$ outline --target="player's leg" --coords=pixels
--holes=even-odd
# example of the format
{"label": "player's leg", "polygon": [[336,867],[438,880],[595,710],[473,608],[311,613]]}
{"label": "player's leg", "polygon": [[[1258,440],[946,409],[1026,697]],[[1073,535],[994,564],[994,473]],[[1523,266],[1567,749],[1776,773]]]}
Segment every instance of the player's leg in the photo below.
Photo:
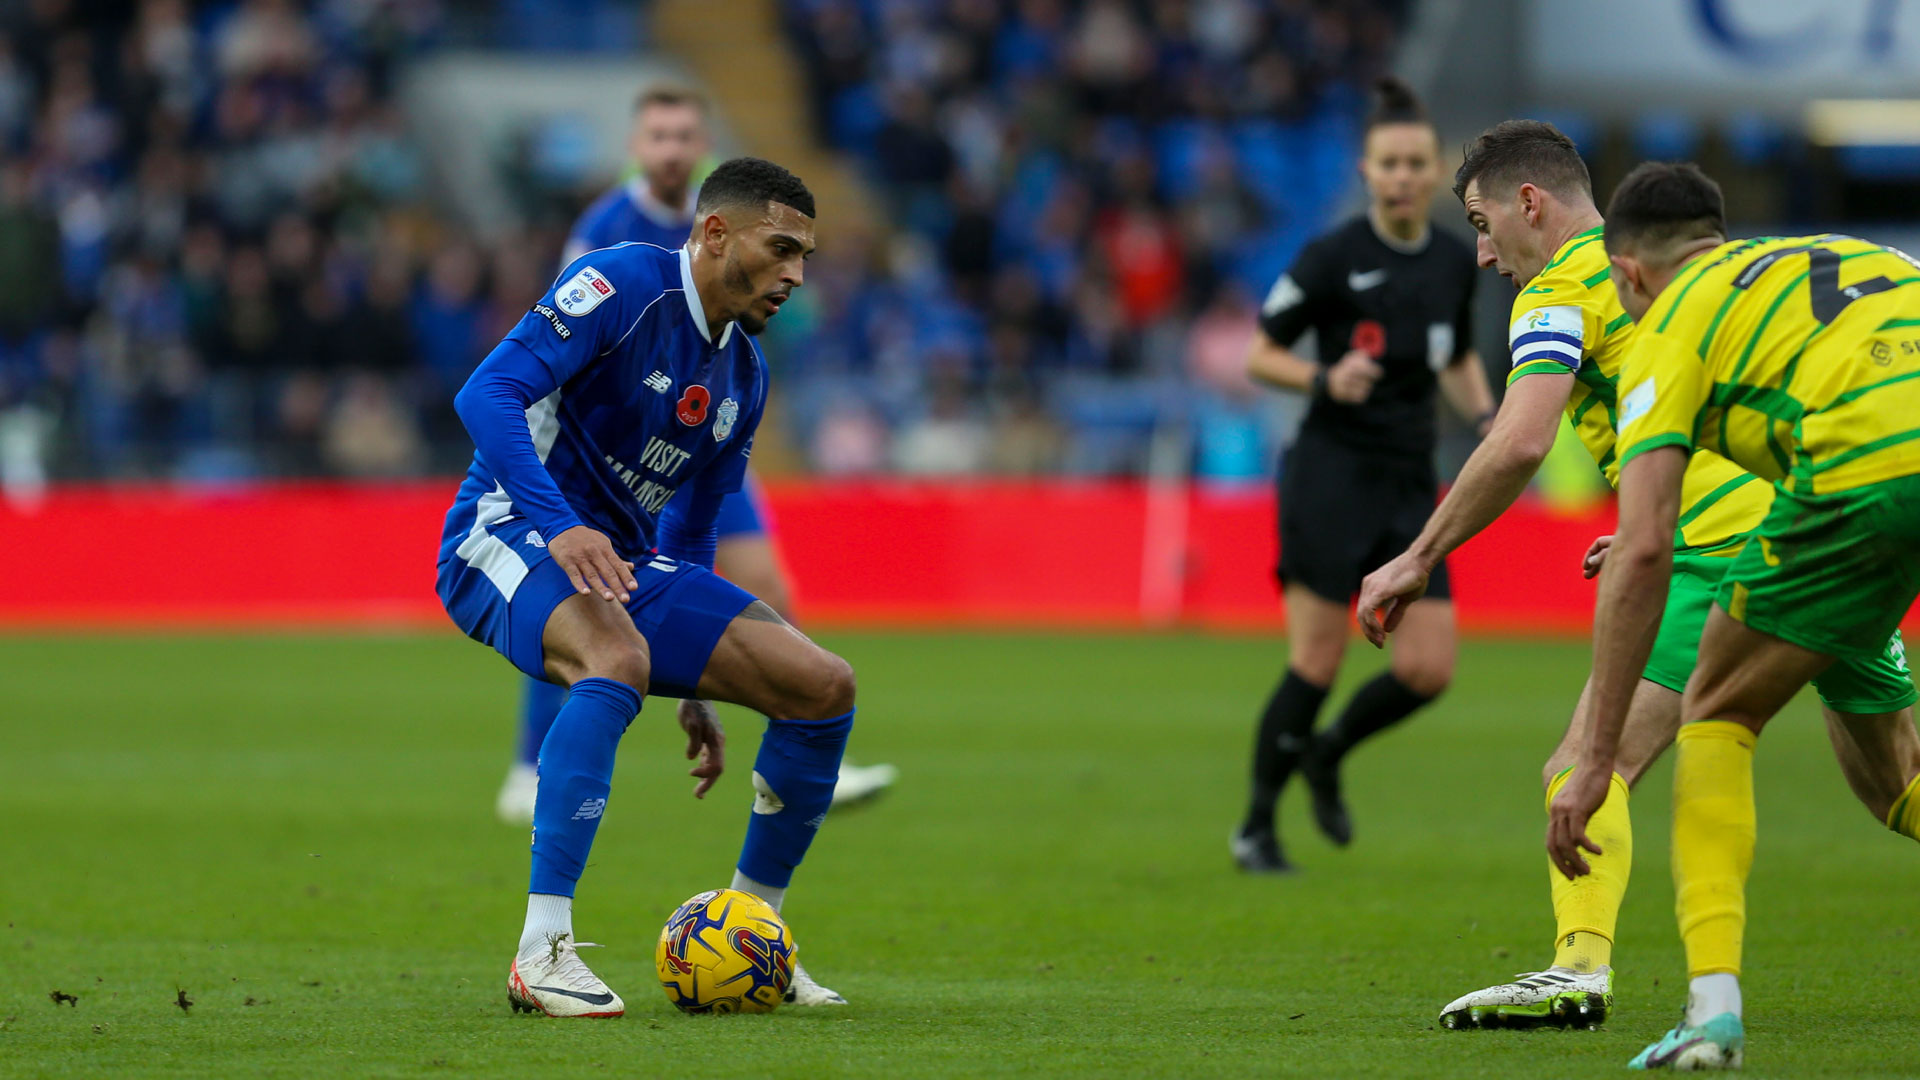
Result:
{"label": "player's leg", "polygon": [[[536,792],[528,911],[509,982],[509,1000],[515,1009],[569,1016],[607,1016],[621,1014],[625,1005],[578,957],[572,923],[572,899],[608,801],[612,771],[619,741],[639,710],[650,681],[649,647],[624,608],[590,595],[571,594],[553,609],[540,633],[541,653],[548,677],[571,688],[540,747],[541,781]],[[550,563],[544,564],[564,580],[565,575]]]}
{"label": "player's leg", "polygon": [[1920,479],[1908,477],[1829,494],[1810,494],[1780,485],[1768,515],[1726,575],[1702,639],[1699,664],[1687,689],[1674,781],[1673,852],[1676,905],[1691,979],[1685,1018],[1633,1062],[1640,1067],[1737,1065],[1744,1049],[1739,978],[1745,925],[1745,884],[1756,838],[1751,755],[1759,732],[1800,686],[1817,676],[1831,689],[1833,659],[1869,663],[1886,653],[1899,622],[1920,592]]}
{"label": "player's leg", "polygon": [[[1618,756],[1616,773],[1608,797],[1589,822],[1589,832],[1603,852],[1589,855],[1590,874],[1570,882],[1549,863],[1548,874],[1556,927],[1554,961],[1543,969],[1463,996],[1442,1009],[1441,1020],[1448,1028],[1558,1026],[1591,1027],[1603,1022],[1613,1010],[1612,947],[1618,918],[1630,877],[1633,853],[1629,790],[1671,743],[1680,721],[1682,694],[1649,678],[1636,686]],[[1547,805],[1567,779],[1590,732],[1589,694],[1584,687],[1565,734],[1543,770]]]}
{"label": "player's leg", "polygon": [[[786,623],[768,605],[754,600],[732,617],[699,668],[673,661],[660,665],[661,679],[695,681],[689,688],[658,684],[659,692],[739,704],[769,718],[751,774],[755,800],[731,887],[760,896],[779,912],[793,873],[803,859],[832,803],[844,750],[854,717],[855,681],[851,666]],[[816,983],[803,966],[797,963],[785,1000],[800,1005],[845,1005],[845,997]],[[718,593],[704,605],[711,611],[725,611],[736,604]],[[705,592],[726,584],[711,576]]]}
{"label": "player's leg", "polygon": [[1230,834],[1230,852],[1242,870],[1273,873],[1291,870],[1277,837],[1275,810],[1284,788],[1309,745],[1317,718],[1341,665],[1350,632],[1352,598],[1364,573],[1363,561],[1380,542],[1384,522],[1398,505],[1378,491],[1377,477],[1349,450],[1305,429],[1283,459],[1278,485],[1279,559],[1275,574],[1283,590],[1288,628],[1288,664],[1259,717],[1253,751],[1248,810]]}
{"label": "player's leg", "polygon": [[1920,735],[1916,735],[1912,708],[1877,714],[1840,713],[1829,707],[1824,710],[1831,743],[1844,776],[1855,795],[1876,819],[1911,839],[1920,839],[1915,830],[1920,810],[1915,792],[1920,789]]}
{"label": "player's leg", "polygon": [[1342,795],[1340,770],[1347,754],[1364,741],[1400,723],[1437,698],[1452,680],[1457,644],[1454,609],[1445,587],[1445,564],[1434,575],[1441,587],[1437,596],[1432,593],[1409,608],[1393,638],[1391,666],[1356,691],[1334,721],[1318,733],[1300,763],[1300,773],[1310,790],[1316,823],[1331,840],[1344,847],[1352,838],[1351,820]]}
{"label": "player's leg", "polygon": [[516,757],[496,798],[496,814],[507,824],[523,827],[532,823],[538,780],[538,758],[540,746],[566,698],[566,688],[542,679],[527,678],[523,680]]}
{"label": "player's leg", "polygon": [[[1680,724],[1682,693],[1696,663],[1700,634],[1731,559],[1676,554],[1659,632],[1628,711],[1609,794],[1588,824],[1603,852],[1590,858],[1591,874],[1569,881],[1548,861],[1547,871],[1556,925],[1554,962],[1543,971],[1457,999],[1442,1014],[1449,1027],[1550,1023],[1591,1025],[1612,1011],[1612,948],[1617,920],[1630,877],[1633,838],[1629,805],[1631,788],[1671,743]],[[1542,771],[1546,807],[1565,783],[1590,735],[1589,697],[1584,688],[1566,732]]]}
{"label": "player's leg", "polygon": [[496,649],[524,675],[570,684],[572,689],[539,750],[544,777],[536,797],[533,853],[526,922],[509,972],[508,997],[515,1011],[530,1010],[558,1016],[618,1016],[625,1005],[579,958],[571,924],[571,899],[606,800],[614,752],[621,735],[638,711],[650,680],[650,650],[626,610],[598,598],[578,594],[566,573],[553,562],[544,541],[520,519],[506,519],[473,534],[459,552],[440,565],[436,589],[451,618],[464,632]]}
{"label": "player's leg", "polygon": [[[1335,843],[1344,847],[1351,839],[1351,820],[1341,794],[1340,768],[1345,755],[1358,744],[1405,719],[1435,699],[1452,680],[1456,648],[1456,633],[1448,566],[1443,560],[1430,575],[1425,598],[1411,606],[1394,636],[1389,669],[1373,677],[1350,698],[1333,723],[1315,737],[1299,768],[1309,788],[1316,825]],[[1389,468],[1377,463],[1346,479],[1358,486],[1342,497],[1359,505],[1348,511],[1357,527],[1348,541],[1362,555],[1354,568],[1363,576],[1405,551],[1420,535],[1437,499],[1437,483],[1429,466]]]}
{"label": "player's leg", "polygon": [[1304,584],[1289,584],[1285,591],[1289,643],[1288,664],[1282,679],[1268,699],[1258,725],[1253,756],[1251,796],[1247,813],[1232,837],[1232,852],[1241,869],[1256,872],[1284,872],[1291,869],[1277,839],[1276,812],[1279,797],[1310,744],[1314,725],[1343,660],[1349,633],[1349,606],[1331,601]]}
{"label": "player's leg", "polygon": [[800,864],[827,810],[855,712],[855,680],[851,665],[801,634],[764,603],[756,600],[734,617],[715,646],[698,681],[698,697],[745,706],[769,719],[752,775],[756,799],[740,861],[741,886],[779,908],[794,869]]}
{"label": "player's leg", "polygon": [[1893,830],[1920,840],[1917,799],[1907,798],[1910,791],[1920,790],[1920,735],[1915,732],[1912,711],[1917,695],[1907,666],[1903,639],[1896,631],[1879,655],[1869,660],[1840,660],[1812,681],[1822,700],[1829,737],[1844,775],[1851,789],[1874,816]]}
{"label": "player's leg", "polygon": [[1759,732],[1793,694],[1832,663],[1831,657],[1746,626],[1717,608],[1709,615],[1695,672],[1684,699],[1682,716],[1691,717],[1676,737],[1672,855],[1677,914],[1689,969],[1689,996],[1683,1021],[1634,1059],[1634,1067],[1737,1067],[1743,1053],[1742,1004],[1739,980],[1745,924],[1745,886],[1757,837],[1751,761]]}
{"label": "player's leg", "polygon": [[[762,601],[788,622],[794,622],[793,591],[770,525],[772,520],[764,504],[764,495],[750,472],[746,487],[725,497],[716,523],[718,535],[715,568],[722,576]],[[899,771],[891,764],[859,765],[844,760],[834,790],[833,806],[844,806],[876,798],[894,783]]]}

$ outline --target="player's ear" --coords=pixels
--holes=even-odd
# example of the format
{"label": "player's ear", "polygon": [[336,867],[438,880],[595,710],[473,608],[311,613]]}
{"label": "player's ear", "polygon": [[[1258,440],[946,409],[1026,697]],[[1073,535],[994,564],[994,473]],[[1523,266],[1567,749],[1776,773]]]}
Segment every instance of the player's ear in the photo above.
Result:
{"label": "player's ear", "polygon": [[1637,258],[1623,253],[1609,255],[1609,260],[1617,291],[1622,283],[1635,292],[1643,292],[1643,269]]}
{"label": "player's ear", "polygon": [[1529,225],[1537,226],[1543,206],[1542,190],[1531,183],[1523,183],[1516,189],[1522,213]]}
{"label": "player's ear", "polygon": [[703,246],[718,254],[724,253],[729,233],[727,220],[718,211],[707,215],[700,223],[700,235]]}

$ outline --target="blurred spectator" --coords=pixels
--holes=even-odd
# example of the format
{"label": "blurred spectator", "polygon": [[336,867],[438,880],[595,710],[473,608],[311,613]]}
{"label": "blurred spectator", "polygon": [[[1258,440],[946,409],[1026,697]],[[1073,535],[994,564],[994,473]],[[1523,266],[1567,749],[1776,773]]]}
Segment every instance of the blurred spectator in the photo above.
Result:
{"label": "blurred spectator", "polygon": [[987,461],[989,435],[985,426],[975,415],[964,385],[956,376],[948,375],[938,379],[932,391],[925,415],[905,427],[896,440],[893,451],[893,464],[896,470],[906,474],[928,476],[969,474],[981,471]]}
{"label": "blurred spectator", "polygon": [[[820,135],[859,161],[884,198],[861,235],[838,224],[767,342],[780,408],[815,469],[852,475],[898,468],[921,473],[1130,468],[1155,422],[1182,422],[1188,403],[1167,379],[1205,379],[1227,324],[1340,199],[1354,140],[1352,83],[1370,76],[1392,48],[1400,0],[782,0],[785,22],[806,73]],[[306,4],[290,0],[143,0],[106,8],[49,0],[0,11],[0,469],[0,482],[22,491],[62,475],[404,474],[460,467],[471,447],[450,408],[451,393],[547,282],[562,239],[543,220],[577,210],[549,184],[529,193],[532,225],[481,248],[452,220],[395,95],[412,57],[479,24],[512,25],[530,6],[414,0]],[[1066,385],[1105,387],[1113,407],[1079,408]],[[532,175],[529,149],[503,167]]]}
{"label": "blurred spectator", "polygon": [[402,475],[413,469],[424,453],[421,434],[414,419],[388,381],[370,372],[352,375],[327,418],[322,437],[322,453],[329,470],[353,477],[381,477]]}
{"label": "blurred spectator", "polygon": [[[1393,46],[1397,0],[1332,4],[1301,0],[785,0],[790,30],[810,76],[821,135],[864,161],[904,234],[870,279],[833,298],[781,377],[805,402],[827,398],[804,390],[810,380],[841,380],[853,357],[872,357],[873,382],[833,385],[869,398],[862,420],[899,421],[892,459],[905,469],[1025,471],[1043,461],[1136,462],[1156,422],[1184,423],[1183,401],[1155,399],[1152,380],[1181,376],[1190,344],[1211,358],[1250,296],[1263,292],[1315,225],[1330,216],[1349,181],[1358,97],[1350,88],[1379,70]],[[1126,422],[1046,390],[1064,379],[1083,389],[1089,377],[1111,382]],[[861,429],[844,409],[815,427],[837,435]],[[814,465],[827,468],[823,453],[840,442],[815,438]],[[1057,453],[1061,443],[1099,446],[1098,453]],[[992,453],[980,453],[978,434],[990,422]]]}

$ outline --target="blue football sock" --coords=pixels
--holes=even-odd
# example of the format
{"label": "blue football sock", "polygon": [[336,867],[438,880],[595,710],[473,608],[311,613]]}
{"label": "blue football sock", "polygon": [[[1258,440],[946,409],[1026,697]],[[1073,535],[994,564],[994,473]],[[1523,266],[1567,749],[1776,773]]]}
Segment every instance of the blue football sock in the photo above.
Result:
{"label": "blue football sock", "polygon": [[754,767],[756,797],[738,866],[740,872],[756,882],[783,889],[789,885],[793,871],[803,859],[831,803],[841,761],[854,717],[853,712],[822,722],[769,720]]}
{"label": "blue football sock", "polygon": [[528,677],[525,681],[520,719],[520,734],[517,759],[520,764],[536,765],[542,745],[567,696],[566,688],[553,683]]}
{"label": "blue football sock", "polygon": [[571,896],[583,869],[607,800],[618,742],[642,705],[641,695],[627,684],[597,676],[577,681],[540,750],[540,780],[535,808],[530,893]]}

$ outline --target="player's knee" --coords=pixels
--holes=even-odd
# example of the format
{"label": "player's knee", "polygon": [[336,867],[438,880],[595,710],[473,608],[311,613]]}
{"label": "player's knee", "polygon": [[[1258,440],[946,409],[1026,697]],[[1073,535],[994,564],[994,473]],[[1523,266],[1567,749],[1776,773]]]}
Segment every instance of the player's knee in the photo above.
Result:
{"label": "player's knee", "polygon": [[1394,676],[1408,691],[1428,699],[1439,697],[1449,687],[1453,673],[1451,663],[1428,662],[1408,665],[1403,669],[1395,669]]}
{"label": "player's knee", "polygon": [[810,667],[795,711],[798,719],[822,721],[845,715],[854,709],[856,694],[856,679],[851,665],[841,657],[820,649],[815,661]]}
{"label": "player's knee", "polygon": [[648,691],[650,679],[650,658],[644,645],[636,642],[617,642],[597,646],[587,651],[581,660],[578,678],[596,677],[614,680],[630,686],[643,695]]}
{"label": "player's knee", "polygon": [[1338,675],[1344,653],[1344,640],[1337,642],[1316,642],[1295,647],[1289,659],[1289,668],[1292,672],[1313,685],[1324,688],[1331,687]]}

